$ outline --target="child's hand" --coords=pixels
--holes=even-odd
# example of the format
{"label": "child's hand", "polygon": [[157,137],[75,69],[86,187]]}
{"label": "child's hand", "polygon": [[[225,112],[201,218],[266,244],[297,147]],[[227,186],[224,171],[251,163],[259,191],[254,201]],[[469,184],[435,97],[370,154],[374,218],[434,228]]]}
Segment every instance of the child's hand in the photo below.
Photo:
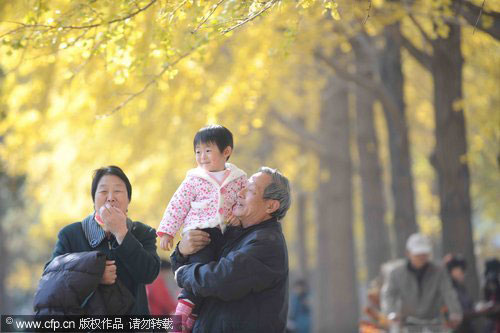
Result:
{"label": "child's hand", "polygon": [[232,214],[228,217],[228,219],[227,224],[231,226],[241,226],[241,222],[239,218],[238,218]]}
{"label": "child's hand", "polygon": [[169,234],[165,234],[161,236],[160,246],[162,250],[169,251],[173,246],[173,236],[167,235]]}

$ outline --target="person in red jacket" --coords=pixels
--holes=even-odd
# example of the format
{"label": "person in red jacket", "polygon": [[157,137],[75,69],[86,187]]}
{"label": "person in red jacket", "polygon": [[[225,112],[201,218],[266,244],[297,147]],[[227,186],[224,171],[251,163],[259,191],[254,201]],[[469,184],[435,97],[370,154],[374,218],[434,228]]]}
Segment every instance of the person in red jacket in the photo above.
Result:
{"label": "person in red jacket", "polygon": [[169,288],[169,280],[171,280],[171,265],[169,261],[161,259],[161,268],[160,273],[153,283],[146,286],[146,289],[149,307],[151,315],[167,315],[174,314],[177,304],[177,300]]}

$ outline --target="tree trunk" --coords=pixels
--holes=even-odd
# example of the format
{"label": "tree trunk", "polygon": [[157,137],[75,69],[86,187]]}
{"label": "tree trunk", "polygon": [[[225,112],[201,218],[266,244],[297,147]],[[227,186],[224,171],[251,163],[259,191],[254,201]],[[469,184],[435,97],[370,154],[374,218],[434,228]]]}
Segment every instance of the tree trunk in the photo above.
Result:
{"label": "tree trunk", "polygon": [[296,205],[297,212],[296,219],[296,247],[298,262],[298,276],[302,279],[308,279],[309,274],[308,267],[307,255],[306,238],[306,210],[307,196],[305,192],[300,190],[297,192]]}
{"label": "tree trunk", "polygon": [[[7,176],[3,169],[2,161],[0,161],[0,314],[6,314],[9,308],[6,290],[6,279],[9,266],[9,254],[6,242],[6,238],[3,219],[7,212],[8,206],[6,179]],[[7,112],[4,107],[0,107],[0,121],[3,121],[6,116]],[[1,85],[5,76],[2,66],[0,67],[0,83]],[[4,136],[0,136],[0,145],[3,144]],[[0,95],[2,93],[2,87],[0,84]],[[0,8],[4,6],[1,4]]]}
{"label": "tree trunk", "polygon": [[461,29],[458,24],[449,25],[450,31],[447,38],[440,38],[433,42],[433,53],[431,64],[434,86],[435,121],[436,125],[436,144],[435,151],[431,159],[437,173],[440,202],[440,215],[442,223],[442,244],[444,253],[462,253],[467,260],[469,269],[466,279],[467,286],[473,295],[478,296],[479,285],[476,270],[473,239],[473,231],[471,221],[471,203],[469,189],[470,178],[467,157],[467,147],[465,122],[462,104],[463,95],[462,90],[462,73],[463,61],[460,44],[461,34]]}
{"label": "tree trunk", "polygon": [[346,83],[331,75],[327,79],[327,84],[322,93],[320,125],[321,140],[329,145],[330,153],[320,155],[320,164],[319,187],[317,193],[317,254],[315,302],[315,331],[322,332],[357,332],[358,312],[358,306],[354,244],[352,226],[352,191],[348,104],[348,91]]}
{"label": "tree trunk", "polygon": [[[390,250],[388,234],[388,230],[384,221],[386,208],[384,196],[381,168],[379,163],[378,144],[374,124],[374,112],[373,108],[375,100],[372,94],[367,94],[364,88],[356,85],[355,89],[356,103],[356,132],[359,156],[360,174],[361,180],[365,246],[365,258],[369,282],[379,274],[381,264],[390,259]],[[373,80],[373,73],[371,63],[369,57],[359,45],[353,43],[354,51],[356,58],[356,72],[360,75],[365,77],[369,80]]]}
{"label": "tree trunk", "polygon": [[384,28],[384,33],[386,46],[381,58],[381,78],[386,88],[392,95],[394,101],[400,112],[398,119],[388,110],[384,109],[387,123],[391,164],[392,186],[392,194],[394,202],[394,218],[393,222],[396,236],[396,253],[397,257],[401,257],[405,255],[405,246],[407,237],[418,230],[416,222],[413,183],[411,168],[408,134],[408,129],[406,121],[404,97],[403,92],[403,76],[401,66],[401,55],[400,28],[399,23],[395,23]]}
{"label": "tree trunk", "polygon": [[6,181],[5,179],[6,177],[5,173],[1,169],[1,164],[0,167],[0,232],[0,298],[0,314],[6,314],[9,308],[6,290],[6,278],[9,264],[8,257],[9,259],[9,254],[6,242],[6,238],[5,231],[3,227],[3,219],[7,211],[7,206],[8,202]]}

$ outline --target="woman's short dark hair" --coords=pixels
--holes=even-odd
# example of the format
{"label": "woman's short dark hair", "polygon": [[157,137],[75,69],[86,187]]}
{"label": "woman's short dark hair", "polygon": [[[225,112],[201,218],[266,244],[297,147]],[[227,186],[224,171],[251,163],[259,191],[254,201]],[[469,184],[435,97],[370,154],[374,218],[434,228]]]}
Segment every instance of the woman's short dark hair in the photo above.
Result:
{"label": "woman's short dark hair", "polygon": [[91,188],[91,194],[94,203],[95,201],[95,194],[100,180],[103,176],[108,175],[114,175],[120,178],[125,184],[127,190],[129,202],[130,200],[131,202],[132,190],[131,184],[128,178],[125,174],[122,169],[117,166],[111,165],[112,166],[102,167],[95,170],[94,173]]}
{"label": "woman's short dark hair", "polygon": [[233,135],[228,129],[223,126],[219,125],[209,125],[204,127],[197,132],[194,138],[193,144],[194,150],[196,150],[196,146],[201,143],[215,143],[218,147],[221,153],[229,146],[229,147],[233,148]]}

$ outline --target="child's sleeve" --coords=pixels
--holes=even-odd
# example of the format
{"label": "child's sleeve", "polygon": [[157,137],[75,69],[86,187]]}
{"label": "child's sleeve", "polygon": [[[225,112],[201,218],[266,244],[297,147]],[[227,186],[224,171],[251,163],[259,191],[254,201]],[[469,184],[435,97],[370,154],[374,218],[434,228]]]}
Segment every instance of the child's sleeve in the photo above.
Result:
{"label": "child's sleeve", "polygon": [[168,205],[158,228],[157,235],[161,238],[165,233],[173,237],[174,237],[184,221],[191,207],[191,202],[196,198],[196,192],[193,183],[188,176],[183,182],[174,194]]}
{"label": "child's sleeve", "polygon": [[248,182],[247,175],[245,174],[238,178],[237,179],[238,191],[246,187],[247,185],[247,180]]}

